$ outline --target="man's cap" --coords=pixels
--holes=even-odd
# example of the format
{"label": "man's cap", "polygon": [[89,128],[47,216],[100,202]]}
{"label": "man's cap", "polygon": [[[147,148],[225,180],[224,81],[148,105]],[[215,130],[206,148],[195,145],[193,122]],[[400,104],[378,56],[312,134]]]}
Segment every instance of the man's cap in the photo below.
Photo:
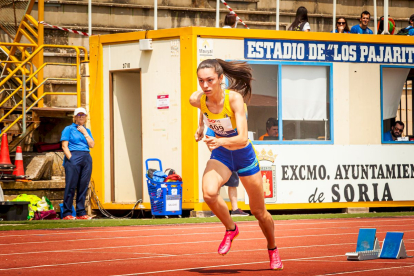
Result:
{"label": "man's cap", "polygon": [[77,114],[81,113],[87,114],[87,112],[85,108],[81,107],[77,108],[76,108],[74,112],[74,116],[79,115]]}

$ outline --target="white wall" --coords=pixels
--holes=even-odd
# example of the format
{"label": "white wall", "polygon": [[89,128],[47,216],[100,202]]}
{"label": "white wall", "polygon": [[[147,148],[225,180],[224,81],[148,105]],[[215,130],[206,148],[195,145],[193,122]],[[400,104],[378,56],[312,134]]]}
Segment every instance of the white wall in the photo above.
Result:
{"label": "white wall", "polygon": [[[180,62],[179,50],[175,51],[177,44],[179,47],[179,40],[163,40],[161,41],[153,41],[153,51],[139,51],[139,43],[131,43],[103,46],[103,52],[104,66],[103,70],[104,80],[104,122],[105,128],[104,132],[105,138],[104,146],[105,168],[105,203],[110,201],[110,169],[109,118],[109,70],[123,70],[125,65],[130,68],[141,68],[142,98],[142,137],[143,171],[145,171],[145,160],[149,158],[156,158],[161,159],[164,168],[173,168],[178,172],[182,172],[181,151],[181,105]],[[157,95],[164,95],[168,94],[170,98],[170,109],[157,109]],[[143,173],[142,177],[144,202],[149,202],[145,176]],[[137,148],[142,146],[137,144]]]}

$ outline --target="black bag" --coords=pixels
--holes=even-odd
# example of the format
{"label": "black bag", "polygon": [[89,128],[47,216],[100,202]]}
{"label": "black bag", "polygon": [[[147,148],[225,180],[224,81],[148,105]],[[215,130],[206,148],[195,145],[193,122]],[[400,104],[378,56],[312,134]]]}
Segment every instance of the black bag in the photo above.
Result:
{"label": "black bag", "polygon": [[158,170],[154,169],[148,169],[147,173],[148,177],[152,179],[153,177],[153,173]]}
{"label": "black bag", "polygon": [[308,22],[301,22],[299,25],[294,28],[292,28],[292,31],[303,31],[304,25]]}
{"label": "black bag", "polygon": [[174,174],[176,174],[175,170],[170,168],[168,168],[164,171],[165,173],[165,174],[169,175],[167,176]]}
{"label": "black bag", "polygon": [[396,35],[402,35],[407,36],[410,30],[414,28],[414,27],[410,26],[405,28],[404,28],[398,31]]}

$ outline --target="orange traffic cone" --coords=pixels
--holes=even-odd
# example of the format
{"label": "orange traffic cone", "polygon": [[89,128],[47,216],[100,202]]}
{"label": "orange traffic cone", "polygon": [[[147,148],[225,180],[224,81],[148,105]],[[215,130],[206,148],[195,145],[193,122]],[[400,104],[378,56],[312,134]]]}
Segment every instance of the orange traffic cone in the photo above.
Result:
{"label": "orange traffic cone", "polygon": [[11,162],[9,152],[7,134],[5,133],[2,138],[1,146],[0,159],[0,179],[3,180],[15,180],[16,177],[12,173],[15,167]]}
{"label": "orange traffic cone", "polygon": [[21,146],[17,146],[16,152],[15,163],[15,167],[16,167],[13,172],[13,176],[14,174],[16,177],[16,179],[23,179],[26,177],[24,173],[23,159],[22,150]]}
{"label": "orange traffic cone", "polygon": [[0,161],[0,168],[1,170],[14,169],[15,166],[11,163],[9,152],[8,141],[7,137],[7,133],[6,133],[4,134],[3,135],[1,144]]}

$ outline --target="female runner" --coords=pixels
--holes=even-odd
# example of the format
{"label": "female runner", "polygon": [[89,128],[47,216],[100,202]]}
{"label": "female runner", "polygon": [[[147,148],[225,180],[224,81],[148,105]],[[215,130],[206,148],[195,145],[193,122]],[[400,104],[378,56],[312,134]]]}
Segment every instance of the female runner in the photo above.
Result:
{"label": "female runner", "polygon": [[[219,195],[219,190],[222,185],[227,182],[233,171],[237,171],[241,181],[249,197],[251,213],[257,218],[262,231],[266,238],[271,269],[284,269],[275,243],[273,219],[265,208],[264,195],[259,165],[254,149],[248,138],[247,122],[244,107],[244,99],[248,100],[251,96],[251,83],[252,77],[251,68],[244,62],[227,62],[220,59],[209,59],[201,62],[197,69],[198,80],[202,91],[194,92],[190,98],[190,104],[200,109],[203,115],[204,125],[201,121],[195,136],[197,142],[203,139],[204,128],[205,124],[215,132],[216,137],[210,137],[206,135],[204,141],[212,152],[203,175],[202,186],[204,200],[226,228],[225,236],[218,249],[219,254],[224,255],[229,252],[233,240],[239,234],[239,230],[229,214],[227,206],[224,201]],[[223,90],[221,86],[224,74],[228,78],[230,85],[229,90]]]}

